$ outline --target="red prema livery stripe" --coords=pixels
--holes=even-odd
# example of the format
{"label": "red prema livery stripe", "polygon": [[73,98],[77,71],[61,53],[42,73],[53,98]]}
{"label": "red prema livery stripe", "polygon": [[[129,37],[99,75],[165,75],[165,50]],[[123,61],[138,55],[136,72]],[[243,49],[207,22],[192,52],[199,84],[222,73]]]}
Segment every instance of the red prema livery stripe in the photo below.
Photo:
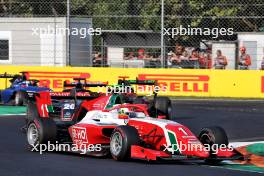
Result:
{"label": "red prema livery stripe", "polygon": [[[128,125],[133,126],[139,131],[139,134],[142,139],[147,143],[153,144],[154,142],[156,150],[160,150],[161,148],[166,146],[169,143],[170,146],[170,143],[168,135],[165,131],[167,129],[163,128],[165,127],[162,119],[154,119],[150,118],[152,119],[130,119],[128,123]],[[176,121],[175,124],[177,124]]]}

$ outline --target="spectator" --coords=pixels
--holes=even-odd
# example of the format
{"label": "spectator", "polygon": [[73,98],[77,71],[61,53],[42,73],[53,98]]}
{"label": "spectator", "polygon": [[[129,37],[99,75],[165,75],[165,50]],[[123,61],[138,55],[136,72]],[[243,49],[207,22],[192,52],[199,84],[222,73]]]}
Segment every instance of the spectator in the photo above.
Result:
{"label": "spectator", "polygon": [[172,53],[172,55],[170,59],[170,61],[172,65],[173,68],[180,68],[181,58],[180,60],[180,55],[176,55],[175,53]]}
{"label": "spectator", "polygon": [[[264,70],[264,55],[261,63],[261,68],[259,69]],[[264,47],[263,49],[263,55],[264,53]]]}
{"label": "spectator", "polygon": [[160,58],[162,57],[159,56],[155,57],[151,55],[150,58],[150,67],[153,68],[159,68],[161,66],[161,62]]}
{"label": "spectator", "polygon": [[133,52],[129,52],[127,56],[126,58],[125,56],[125,60],[134,60],[135,58],[134,53]]}
{"label": "spectator", "polygon": [[144,59],[145,60],[152,60],[153,59],[153,55],[152,57],[149,53],[146,53]]}
{"label": "spectator", "polygon": [[240,50],[241,54],[239,59],[238,62],[239,67],[237,67],[241,70],[248,70],[250,65],[251,65],[251,57],[247,54],[246,53],[246,49],[245,47],[241,47]]}
{"label": "spectator", "polygon": [[207,68],[207,60],[206,56],[204,52],[200,52],[199,57],[199,62],[200,68],[204,68],[203,69]]}
{"label": "spectator", "polygon": [[171,50],[167,55],[168,55],[167,59],[167,63],[169,67],[170,66],[172,65],[171,60],[173,53]]}
{"label": "spectator", "polygon": [[190,59],[189,59],[193,66],[193,68],[198,69],[200,68],[199,63],[199,57],[198,50],[196,49],[192,51],[192,55],[191,55]]}
{"label": "spectator", "polygon": [[101,54],[98,52],[96,52],[93,59],[93,65],[94,67],[98,67],[102,66],[103,60]]}
{"label": "spectator", "polygon": [[190,66],[189,55],[188,51],[184,50],[181,56],[180,57],[180,64],[181,68],[189,68]]}
{"label": "spectator", "polygon": [[176,63],[180,63],[181,59],[180,61],[180,56],[175,54],[176,53],[172,53],[171,62],[174,63],[172,62]]}
{"label": "spectator", "polygon": [[144,58],[144,63],[146,68],[151,68],[151,62],[152,56],[149,56],[151,55],[147,53],[145,54],[143,60]]}
{"label": "spectator", "polygon": [[175,53],[177,56],[181,56],[184,51],[184,47],[180,45],[176,45],[175,52]]}
{"label": "spectator", "polygon": [[227,60],[226,56],[222,55],[222,51],[221,50],[217,50],[216,55],[217,55],[215,59],[214,68],[217,69],[225,69],[228,63]]}
{"label": "spectator", "polygon": [[261,70],[264,70],[264,56],[261,63]]}
{"label": "spectator", "polygon": [[138,55],[137,59],[140,60],[144,60],[145,58],[145,50],[143,49],[139,49],[138,51]]}
{"label": "spectator", "polygon": [[212,51],[211,48],[207,48],[206,51],[205,56],[207,60],[207,69],[211,69],[212,67],[212,53],[211,55]]}
{"label": "spectator", "polygon": [[187,51],[185,49],[180,57],[181,62],[183,60],[189,60],[189,55]]}

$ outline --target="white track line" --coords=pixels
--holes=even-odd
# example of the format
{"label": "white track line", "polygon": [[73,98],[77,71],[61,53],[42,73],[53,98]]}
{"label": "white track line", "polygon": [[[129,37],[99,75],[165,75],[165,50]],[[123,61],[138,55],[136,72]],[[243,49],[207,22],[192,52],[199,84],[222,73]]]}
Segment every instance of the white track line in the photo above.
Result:
{"label": "white track line", "polygon": [[230,145],[235,148],[244,146],[249,145],[260,143],[264,144],[264,141],[254,141],[252,142],[231,142]]}
{"label": "white track line", "polygon": [[22,113],[20,114],[0,114],[0,117],[7,116],[17,116],[18,115],[18,116],[22,115],[26,115],[26,113]]}

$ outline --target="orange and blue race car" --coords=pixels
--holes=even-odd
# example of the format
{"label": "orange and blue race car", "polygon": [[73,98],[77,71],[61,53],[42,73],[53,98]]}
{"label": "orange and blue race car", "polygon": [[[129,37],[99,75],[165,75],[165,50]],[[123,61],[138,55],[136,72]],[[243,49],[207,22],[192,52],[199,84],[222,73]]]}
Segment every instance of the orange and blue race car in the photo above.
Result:
{"label": "orange and blue race car", "polygon": [[[5,89],[0,91],[0,102],[2,101],[3,104],[13,105],[20,106],[24,105],[26,103],[25,99],[26,101],[27,92],[35,92],[46,91],[50,91],[52,90],[46,87],[40,87],[38,84],[39,80],[29,79],[28,74],[28,72],[19,72],[22,74],[15,74],[15,75],[4,73],[5,74],[0,74],[0,78],[4,78],[5,80]],[[8,78],[11,84],[8,88],[7,84]]]}

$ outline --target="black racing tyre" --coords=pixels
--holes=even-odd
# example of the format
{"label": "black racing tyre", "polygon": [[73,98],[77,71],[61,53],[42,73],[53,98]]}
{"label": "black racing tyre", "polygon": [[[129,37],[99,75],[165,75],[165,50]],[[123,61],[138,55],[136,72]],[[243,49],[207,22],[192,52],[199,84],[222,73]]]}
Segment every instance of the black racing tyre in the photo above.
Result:
{"label": "black racing tyre", "polygon": [[166,117],[166,119],[171,119],[172,117],[172,105],[171,100],[167,97],[156,97],[154,101],[154,106],[157,111],[158,114],[165,115]]}
{"label": "black racing tyre", "polygon": [[24,96],[23,92],[19,91],[15,93],[14,96],[14,105],[17,106],[22,106],[24,101]]}
{"label": "black racing tyre", "polygon": [[39,115],[37,106],[35,102],[33,102],[29,101],[26,106],[26,114],[25,118],[26,122],[26,126],[28,126],[29,122],[33,121],[35,119],[40,119],[41,117]]}
{"label": "black racing tyre", "polygon": [[39,118],[39,115],[38,110],[36,104],[32,102],[28,102],[27,106],[25,107],[27,108],[26,115],[26,119],[33,121],[35,117],[36,118]]}
{"label": "black racing tyre", "polygon": [[25,124],[21,129],[23,133],[27,133],[27,128],[30,122],[31,122],[35,119],[39,119],[40,118],[36,104],[32,102],[28,102],[26,105],[26,109]]}
{"label": "black racing tyre", "polygon": [[[229,143],[227,135],[225,131],[222,127],[216,126],[212,126],[214,127],[207,127],[202,129],[200,133],[198,139],[199,137],[200,142],[204,145],[209,145],[210,147],[213,145],[217,145],[218,146],[223,145],[227,147]],[[206,163],[214,165],[217,164],[223,160],[215,159],[213,159],[217,156],[213,153],[212,148],[211,148],[210,153],[210,159],[206,159],[205,161]]]}
{"label": "black racing tyre", "polygon": [[138,145],[140,144],[140,140],[138,132],[135,127],[129,126],[118,126],[113,132],[111,136],[110,143],[110,152],[114,160],[121,161],[128,159],[130,157],[131,153],[131,146],[134,145]]}
{"label": "black racing tyre", "polygon": [[27,127],[27,141],[30,147],[38,144],[45,144],[49,142],[52,143],[54,143],[56,139],[57,129],[56,131],[56,126],[55,122],[51,119],[38,119],[36,118],[35,120],[30,122]]}

